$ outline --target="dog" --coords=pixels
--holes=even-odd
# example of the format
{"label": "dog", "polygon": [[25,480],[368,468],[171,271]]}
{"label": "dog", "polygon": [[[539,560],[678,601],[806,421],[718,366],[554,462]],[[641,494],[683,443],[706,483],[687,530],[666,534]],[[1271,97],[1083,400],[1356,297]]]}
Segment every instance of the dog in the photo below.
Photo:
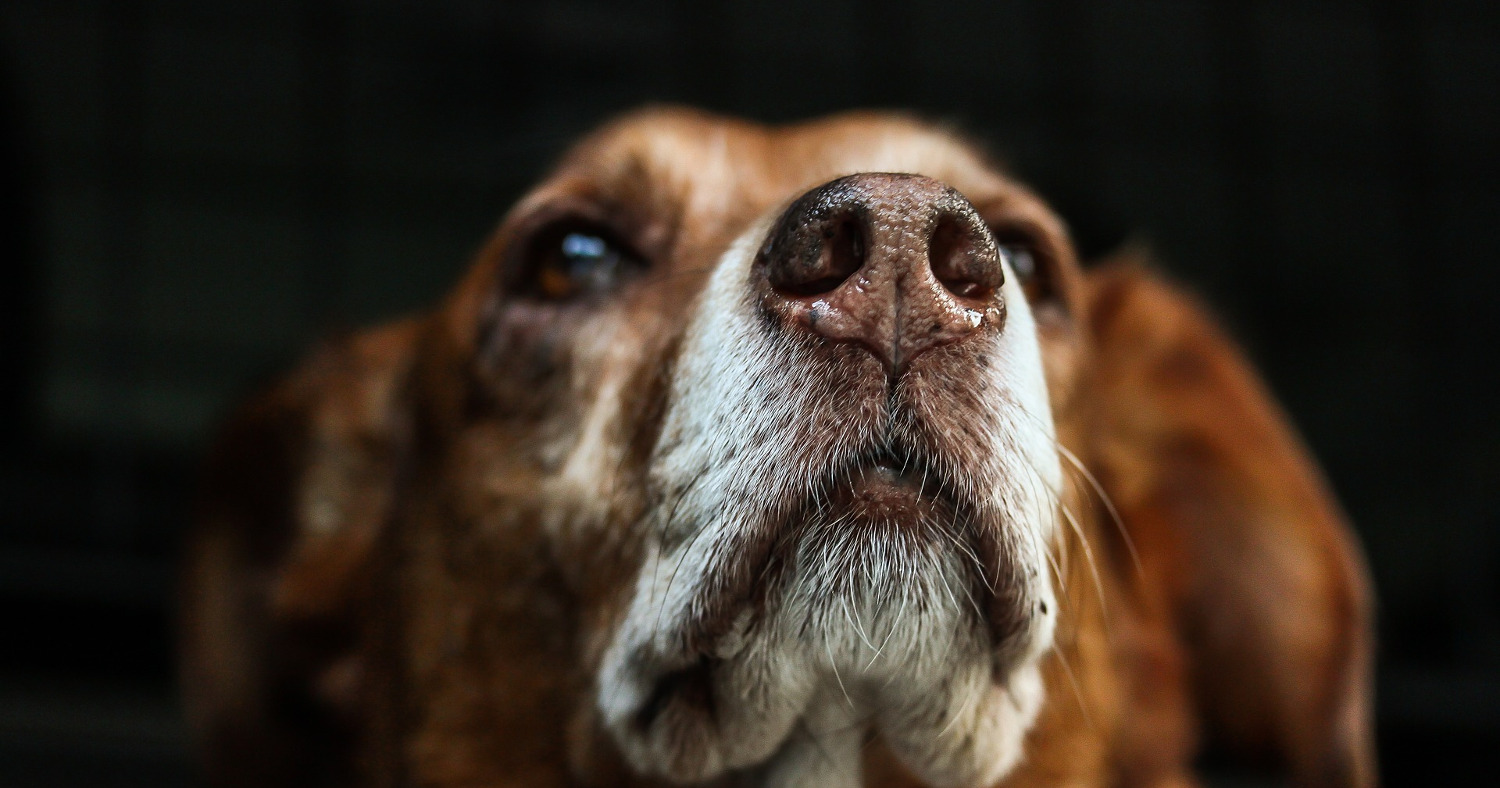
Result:
{"label": "dog", "polygon": [[854,114],[774,128],[677,108],[629,114],[582,141],[504,220],[459,285],[430,313],[327,343],[231,418],[210,459],[183,580],[182,691],[213,782],[224,785],[627,786],[1191,786],[1204,748],[1245,756],[1307,786],[1372,786],[1370,591],[1356,542],[1313,462],[1249,366],[1201,307],[1130,252],[1083,270],[1060,218],[956,133],[902,115]]}

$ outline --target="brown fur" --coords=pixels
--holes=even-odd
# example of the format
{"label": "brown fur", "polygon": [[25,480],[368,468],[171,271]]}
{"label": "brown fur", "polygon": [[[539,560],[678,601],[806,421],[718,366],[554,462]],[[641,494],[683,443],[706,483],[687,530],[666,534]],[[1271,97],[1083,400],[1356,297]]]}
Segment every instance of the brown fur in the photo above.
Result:
{"label": "brown fur", "polygon": [[[1074,785],[1193,786],[1192,758],[1207,739],[1275,761],[1302,785],[1363,786],[1375,782],[1369,718],[1369,593],[1353,538],[1313,464],[1243,359],[1193,302],[1137,262],[1119,261],[1082,272],[1060,224],[1044,205],[949,135],[904,119],[860,114],[776,130],[684,111],[654,111],[625,119],[587,140],[511,214],[454,294],[429,315],[328,346],[240,412],[216,448],[188,557],[183,598],[184,692],[215,783],[227,785],[637,785],[592,710],[592,678],[639,558],[630,526],[651,503],[645,478],[682,329],[711,263],[752,220],[809,188],[858,167],[857,150],[902,145],[923,173],[960,189],[1000,235],[1025,235],[1048,267],[1053,304],[1037,311],[1058,437],[1088,470],[1070,473],[1063,504],[1076,521],[1059,546],[1065,583],[1057,646],[1045,669],[1048,700],[1008,786]],[[657,266],[607,307],[609,316],[557,321],[500,308],[508,255],[548,210],[597,212]],[[612,438],[625,447],[618,481],[597,501],[560,500],[544,493],[559,450],[578,438],[578,418],[611,374],[625,391]],[[879,743],[867,751],[867,783],[906,785],[910,781]],[[587,340],[606,318],[614,340],[602,349]]]}

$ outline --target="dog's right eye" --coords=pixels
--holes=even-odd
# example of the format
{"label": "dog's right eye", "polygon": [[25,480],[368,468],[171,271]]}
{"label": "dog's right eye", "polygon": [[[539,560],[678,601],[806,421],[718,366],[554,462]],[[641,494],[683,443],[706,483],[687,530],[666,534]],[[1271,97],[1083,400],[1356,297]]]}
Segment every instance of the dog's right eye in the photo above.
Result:
{"label": "dog's right eye", "polygon": [[566,220],[551,224],[538,232],[524,245],[522,257],[517,266],[514,290],[518,295],[544,301],[573,301],[603,295],[614,290],[621,281],[645,268],[642,258],[618,239],[608,227],[584,220]]}

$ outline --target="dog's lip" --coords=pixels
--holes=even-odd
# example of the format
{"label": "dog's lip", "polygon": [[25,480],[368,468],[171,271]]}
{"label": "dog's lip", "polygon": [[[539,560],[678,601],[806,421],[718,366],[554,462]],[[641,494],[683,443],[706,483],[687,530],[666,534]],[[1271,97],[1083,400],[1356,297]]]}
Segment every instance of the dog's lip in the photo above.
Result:
{"label": "dog's lip", "polygon": [[882,457],[870,463],[858,466],[851,472],[851,484],[855,486],[875,484],[897,486],[912,486],[920,482],[920,475],[900,465],[893,459]]}
{"label": "dog's lip", "polygon": [[935,479],[923,461],[911,455],[901,459],[891,452],[881,452],[855,460],[843,473],[835,474],[823,497],[833,512],[878,520],[916,520],[941,508],[950,508],[952,503],[944,493],[944,486]]}
{"label": "dog's lip", "polygon": [[[932,460],[919,452],[880,447],[852,457],[829,472],[796,505],[757,528],[745,530],[725,554],[734,556],[711,598],[694,607],[690,621],[684,626],[684,659],[690,660],[706,654],[724,658],[719,641],[735,627],[742,610],[748,607],[760,615],[770,594],[777,586],[776,578],[788,568],[792,550],[810,520],[842,523],[851,527],[896,528],[930,536],[938,524],[971,523],[976,508],[968,499],[956,493],[933,468]],[[970,525],[965,527],[969,534],[960,538],[974,539]],[[974,549],[989,555],[981,546]]]}

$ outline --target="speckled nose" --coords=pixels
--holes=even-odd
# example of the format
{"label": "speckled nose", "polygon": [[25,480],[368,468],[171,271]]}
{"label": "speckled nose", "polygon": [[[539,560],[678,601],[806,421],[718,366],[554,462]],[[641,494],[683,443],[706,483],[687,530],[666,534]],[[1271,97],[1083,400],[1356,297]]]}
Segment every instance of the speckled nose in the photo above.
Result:
{"label": "speckled nose", "polygon": [[867,173],[844,177],[810,190],[791,204],[773,226],[754,264],[763,309],[781,318],[782,324],[838,342],[856,343],[868,349],[893,376],[902,374],[913,360],[929,350],[964,339],[987,325],[999,327],[1004,317],[1004,270],[996,240],[965,196],[939,181],[913,174]]}

